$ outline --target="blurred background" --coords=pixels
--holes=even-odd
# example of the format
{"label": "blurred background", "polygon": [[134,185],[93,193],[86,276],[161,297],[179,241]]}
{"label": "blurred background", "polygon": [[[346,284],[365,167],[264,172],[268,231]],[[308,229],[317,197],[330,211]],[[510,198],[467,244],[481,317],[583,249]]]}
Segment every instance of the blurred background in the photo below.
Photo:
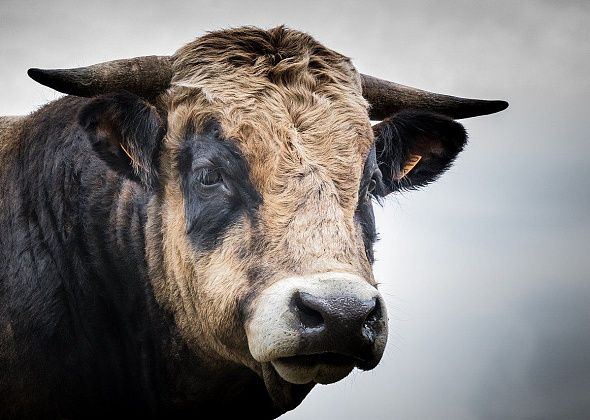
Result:
{"label": "blurred background", "polygon": [[376,213],[381,239],[377,246],[375,271],[388,304],[391,330],[385,358],[373,372],[355,372],[341,383],[317,387],[298,408],[282,417],[286,419],[590,419],[590,134],[590,1],[523,1],[301,1],[284,3],[277,1],[103,1],[92,4],[73,1],[36,2],[0,0],[0,115],[26,114],[60,95],[27,79],[28,67],[72,67],[132,56],[169,53],[207,31],[243,25],[270,27],[280,24],[308,32],[325,45],[351,57],[359,71],[428,90],[462,96],[509,100],[510,108],[499,114],[462,121],[470,134],[470,144],[447,175],[424,190],[390,197]]}

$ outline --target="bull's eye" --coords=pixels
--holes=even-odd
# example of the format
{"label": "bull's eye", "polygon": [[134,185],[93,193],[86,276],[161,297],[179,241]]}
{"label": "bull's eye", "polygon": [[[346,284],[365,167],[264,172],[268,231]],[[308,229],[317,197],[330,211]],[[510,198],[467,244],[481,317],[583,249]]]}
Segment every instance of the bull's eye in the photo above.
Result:
{"label": "bull's eye", "polygon": [[220,184],[224,181],[219,170],[213,169],[203,169],[198,172],[197,177],[198,181],[202,186],[209,187],[215,186]]}

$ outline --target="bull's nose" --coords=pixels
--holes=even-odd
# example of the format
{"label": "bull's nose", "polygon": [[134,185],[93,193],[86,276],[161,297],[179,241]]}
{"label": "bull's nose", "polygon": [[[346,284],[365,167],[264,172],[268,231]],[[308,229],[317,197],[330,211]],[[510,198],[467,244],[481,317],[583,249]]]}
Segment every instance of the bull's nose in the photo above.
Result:
{"label": "bull's nose", "polygon": [[370,361],[373,357],[373,346],[377,332],[376,328],[384,320],[380,302],[376,297],[364,300],[354,296],[321,297],[302,291],[296,291],[293,297],[293,307],[296,312],[301,325],[304,347],[302,351],[334,353],[346,355],[357,359],[360,363]]}
{"label": "bull's nose", "polygon": [[386,346],[388,326],[386,309],[382,296],[375,287],[358,275],[334,271],[302,276],[290,277],[277,281],[265,289],[251,302],[250,311],[245,313],[246,321],[245,325],[249,348],[254,360],[263,363],[270,363],[282,379],[293,384],[304,384],[313,381],[324,384],[335,382],[343,378],[355,367],[365,370],[373,369],[379,362]]}

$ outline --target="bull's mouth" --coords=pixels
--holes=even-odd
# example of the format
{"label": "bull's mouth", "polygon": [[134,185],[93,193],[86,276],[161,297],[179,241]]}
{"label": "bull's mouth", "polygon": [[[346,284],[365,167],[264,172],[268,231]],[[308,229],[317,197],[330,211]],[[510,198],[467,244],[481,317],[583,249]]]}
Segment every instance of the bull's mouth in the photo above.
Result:
{"label": "bull's mouth", "polygon": [[316,383],[327,384],[339,381],[348,375],[355,367],[365,370],[371,369],[377,364],[378,360],[369,361],[352,356],[333,352],[322,352],[310,354],[301,354],[279,357],[269,362],[261,363],[263,378],[268,392],[280,413],[290,410],[296,407],[313,387]]}
{"label": "bull's mouth", "polygon": [[293,384],[304,384],[312,382],[323,384],[327,384],[336,382],[344,378],[352,371],[359,361],[351,356],[329,352],[315,354],[299,355],[279,358],[271,362],[272,365],[282,379]]}
{"label": "bull's mouth", "polygon": [[287,365],[302,366],[307,366],[311,367],[318,364],[323,364],[333,366],[341,366],[355,364],[356,360],[352,357],[331,352],[325,352],[325,353],[302,355],[298,355],[280,358],[276,360]]}
{"label": "bull's mouth", "polygon": [[269,362],[262,363],[263,378],[268,391],[276,406],[282,412],[292,409],[297,406],[316,383],[325,384],[334,383],[344,378],[356,367],[365,370],[373,368],[378,361],[374,360],[368,361],[351,356],[332,352],[322,352],[311,354],[302,354],[277,358]]}

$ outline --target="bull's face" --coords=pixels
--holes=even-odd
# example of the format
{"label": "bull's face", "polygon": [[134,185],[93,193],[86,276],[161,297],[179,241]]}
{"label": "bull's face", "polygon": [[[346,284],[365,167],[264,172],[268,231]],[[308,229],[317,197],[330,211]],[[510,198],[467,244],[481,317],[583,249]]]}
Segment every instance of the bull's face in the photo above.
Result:
{"label": "bull's face", "polygon": [[[347,59],[314,43],[299,33],[272,46],[283,55],[278,59],[252,40],[248,48],[216,39],[200,40],[178,52],[175,75],[167,97],[168,129],[163,152],[164,184],[162,211],[167,273],[158,293],[177,315],[177,321],[187,338],[207,347],[207,352],[250,366],[270,382],[295,384],[330,383],[342,379],[356,366],[367,370],[376,366],[383,353],[387,336],[387,321],[384,302],[376,288],[371,269],[374,225],[370,194],[381,178],[376,159],[373,135],[358,76]],[[210,58],[197,66],[193,65],[193,55]]]}
{"label": "bull's face", "polygon": [[[234,130],[227,121],[208,120],[194,128],[180,127],[170,157],[171,168],[162,203],[164,246],[172,252],[165,254],[167,271],[160,293],[178,316],[178,322],[188,338],[210,346],[210,354],[219,354],[257,369],[273,367],[283,379],[291,383],[333,382],[342,378],[356,365],[366,369],[374,367],[382,355],[387,335],[384,303],[375,287],[369,260],[374,233],[369,188],[380,178],[373,153],[368,160],[371,136],[365,127],[364,146],[349,142],[353,137],[344,133],[319,148],[309,147],[314,137],[306,139],[292,127],[278,124],[273,116],[267,131],[244,129],[245,119],[243,114]],[[338,159],[325,159],[340,142],[342,156]],[[188,313],[180,310],[188,306],[195,311]],[[175,296],[185,296],[189,301],[179,301]],[[369,126],[366,114],[362,126]],[[177,132],[171,123],[169,133]]]}
{"label": "bull's face", "polygon": [[[182,48],[173,58],[168,89],[150,103],[129,94],[118,94],[97,98],[81,112],[81,122],[96,150],[108,162],[153,193],[149,208],[147,250],[153,287],[159,303],[171,312],[182,337],[199,353],[218,365],[228,362],[247,366],[262,376],[274,400],[285,408],[298,404],[301,395],[315,383],[332,383],[345,377],[353,368],[372,369],[379,363],[387,338],[387,313],[371,270],[375,233],[372,200],[402,188],[415,188],[433,180],[448,167],[467,140],[462,126],[445,116],[428,112],[428,106],[458,117],[468,115],[460,101],[446,109],[436,95],[417,102],[404,97],[411,89],[399,88],[406,106],[389,104],[381,96],[373,116],[391,109],[400,111],[372,128],[364,92],[379,88],[371,77],[361,78],[348,59],[324,47],[306,35],[282,28],[266,31],[249,28],[210,34]],[[484,114],[496,110],[489,102],[484,113],[482,103],[468,103]]]}

